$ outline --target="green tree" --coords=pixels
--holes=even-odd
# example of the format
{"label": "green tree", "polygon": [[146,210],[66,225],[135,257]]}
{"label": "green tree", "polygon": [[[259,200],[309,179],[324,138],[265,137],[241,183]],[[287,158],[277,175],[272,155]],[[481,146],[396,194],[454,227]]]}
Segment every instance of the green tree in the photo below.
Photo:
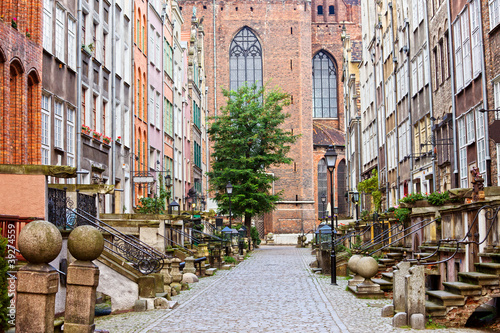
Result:
{"label": "green tree", "polygon": [[166,208],[165,206],[166,200],[168,201],[170,197],[170,192],[166,190],[164,186],[162,177],[160,175],[159,180],[160,183],[159,188],[160,191],[159,196],[155,193],[153,197],[144,197],[140,199],[137,208],[137,212],[143,214],[166,214]]}
{"label": "green tree", "polygon": [[231,197],[231,210],[234,216],[244,216],[245,225],[249,233],[251,229],[251,217],[256,214],[271,212],[275,209],[275,204],[280,198],[282,192],[271,194],[272,183],[279,178],[268,172],[268,168],[291,163],[292,159],[286,156],[291,146],[299,137],[281,126],[290,115],[282,110],[290,103],[290,95],[277,88],[267,90],[266,86],[260,88],[255,85],[249,86],[245,85],[236,91],[222,90],[227,100],[227,104],[221,107],[221,112],[214,120],[208,132],[213,145],[211,168],[209,173],[211,190],[215,192],[215,198],[221,211],[227,214],[229,210],[229,199],[225,189],[229,181],[233,186],[233,193]]}
{"label": "green tree", "polygon": [[360,182],[357,187],[358,191],[366,193],[371,195],[373,200],[374,206],[374,211],[380,211],[381,205],[382,194],[379,190],[379,186],[377,169],[372,169],[372,177]]}

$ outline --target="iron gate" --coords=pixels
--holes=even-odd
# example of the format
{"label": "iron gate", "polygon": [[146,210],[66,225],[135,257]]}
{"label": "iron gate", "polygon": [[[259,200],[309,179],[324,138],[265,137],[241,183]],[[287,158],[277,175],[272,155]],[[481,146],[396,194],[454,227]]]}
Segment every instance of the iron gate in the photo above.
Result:
{"label": "iron gate", "polygon": [[66,229],[67,225],[66,205],[67,203],[66,190],[64,190],[53,188],[48,188],[48,220],[60,229]]}

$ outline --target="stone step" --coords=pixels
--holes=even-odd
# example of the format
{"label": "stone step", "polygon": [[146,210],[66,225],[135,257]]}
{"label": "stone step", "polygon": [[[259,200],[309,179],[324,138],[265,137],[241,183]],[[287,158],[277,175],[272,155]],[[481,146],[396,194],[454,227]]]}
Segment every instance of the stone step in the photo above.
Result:
{"label": "stone step", "polygon": [[391,253],[387,253],[386,256],[391,259],[398,260],[399,260],[403,258],[403,253],[399,252],[389,252]]}
{"label": "stone step", "polygon": [[474,284],[467,283],[461,282],[444,282],[442,283],[445,287],[445,290],[452,293],[459,295],[466,296],[480,296],[482,292],[482,287],[478,285]]}
{"label": "stone step", "polygon": [[225,264],[221,266],[221,270],[230,270],[232,266],[228,264]]}
{"label": "stone step", "polygon": [[440,305],[430,301],[426,301],[425,308],[426,312],[426,316],[437,317],[444,317],[446,314],[446,307],[442,305]]}
{"label": "stone step", "polygon": [[481,286],[485,286],[498,285],[499,283],[499,277],[496,275],[488,274],[477,272],[459,272],[458,275],[460,281],[462,282],[480,285]]}
{"label": "stone step", "polygon": [[466,303],[465,302],[464,296],[455,294],[447,291],[437,290],[432,290],[428,291],[425,292],[428,296],[429,301],[433,302],[439,305],[448,306],[462,306]]}
{"label": "stone step", "polygon": [[388,281],[384,279],[382,279],[372,278],[371,281],[379,285],[380,285],[381,290],[388,291],[392,290],[393,288],[393,283]]}
{"label": "stone step", "polygon": [[206,268],[205,275],[210,276],[214,275],[217,270],[217,268],[208,268],[207,270]]}
{"label": "stone step", "polygon": [[478,272],[495,275],[500,275],[500,263],[475,263],[476,271]]}
{"label": "stone step", "polygon": [[381,274],[383,279],[388,281],[392,283],[393,279],[393,272],[384,272]]}

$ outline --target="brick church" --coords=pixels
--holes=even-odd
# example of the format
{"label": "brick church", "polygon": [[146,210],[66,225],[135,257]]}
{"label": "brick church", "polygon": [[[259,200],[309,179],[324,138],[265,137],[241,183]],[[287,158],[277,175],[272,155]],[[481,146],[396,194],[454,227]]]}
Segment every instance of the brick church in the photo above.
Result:
{"label": "brick church", "polygon": [[313,231],[326,210],[330,210],[331,204],[322,205],[321,198],[324,194],[330,199],[330,177],[323,159],[327,146],[334,145],[338,155],[334,176],[335,184],[335,203],[340,215],[347,215],[344,148],[344,110],[342,80],[343,53],[341,35],[343,28],[352,40],[360,38],[360,0],[322,0],[304,1],[296,0],[236,1],[180,0],[179,4],[186,20],[194,13],[200,21],[205,33],[204,37],[206,84],[209,88],[208,109],[213,116],[225,102],[221,87],[236,89],[247,80],[268,83],[270,87],[279,86],[291,95],[292,101],[287,110],[291,115],[284,126],[302,135],[289,152],[294,163],[269,170],[280,178],[274,185],[275,191],[284,190],[282,198],[274,212],[255,222],[262,233],[289,234]]}

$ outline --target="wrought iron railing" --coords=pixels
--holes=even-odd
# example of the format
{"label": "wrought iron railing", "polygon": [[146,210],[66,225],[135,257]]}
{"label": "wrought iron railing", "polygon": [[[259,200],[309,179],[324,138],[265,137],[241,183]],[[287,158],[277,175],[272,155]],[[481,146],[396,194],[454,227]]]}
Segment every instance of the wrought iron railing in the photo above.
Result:
{"label": "wrought iron railing", "polygon": [[82,225],[90,225],[95,227],[104,233],[105,249],[113,253],[129,262],[133,268],[146,275],[160,271],[164,265],[164,260],[169,257],[133,236],[127,235],[86,212],[79,209],[67,207],[69,225],[77,226]]}
{"label": "wrought iron railing", "polygon": [[170,238],[166,237],[166,236],[159,233],[157,233],[157,236],[159,236],[163,238],[169,243],[170,243],[170,246],[174,246],[174,244],[180,248],[184,249],[185,251],[189,253],[189,254],[194,256],[194,252],[187,248],[181,244],[175,241]]}
{"label": "wrought iron railing", "polygon": [[[500,206],[495,207],[490,205],[483,205],[477,212],[465,235],[462,239],[442,239],[438,240],[436,248],[434,252],[424,257],[416,259],[406,259],[407,261],[414,262],[421,265],[434,265],[447,262],[455,257],[459,251],[461,245],[473,244],[480,245],[485,242],[488,238],[492,230],[494,223],[498,216],[500,210]],[[486,230],[486,233],[483,240],[480,241],[470,240],[472,234],[471,232],[479,220],[479,214],[484,210],[486,210],[485,217],[487,223],[489,220],[489,225]],[[440,246],[445,243],[455,243],[455,249],[453,253],[448,257],[444,259],[436,261],[427,262],[427,259],[429,259],[436,255],[440,249]]]}
{"label": "wrought iron railing", "polygon": [[67,217],[66,208],[69,202],[72,204],[72,200],[66,196],[66,190],[64,190],[48,187],[48,220],[60,229],[71,229],[72,227],[67,224]]}
{"label": "wrought iron railing", "polygon": [[171,232],[177,234],[177,236],[178,236],[184,239],[185,242],[187,238],[187,240],[191,245],[191,249],[192,249],[194,244],[198,244],[202,242],[201,241],[193,236],[181,230],[171,228]]}

